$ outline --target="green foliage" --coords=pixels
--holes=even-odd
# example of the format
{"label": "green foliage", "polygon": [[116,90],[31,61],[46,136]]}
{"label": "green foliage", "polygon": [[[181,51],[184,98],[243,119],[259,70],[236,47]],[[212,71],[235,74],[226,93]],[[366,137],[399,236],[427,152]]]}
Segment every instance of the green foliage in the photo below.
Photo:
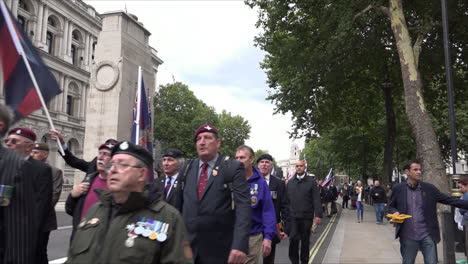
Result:
{"label": "green foliage", "polygon": [[244,143],[245,140],[249,138],[250,126],[247,121],[240,116],[234,116],[224,111],[218,115],[213,108],[208,106],[194,95],[187,85],[179,82],[172,84],[161,85],[159,92],[154,98],[154,133],[155,139],[161,142],[161,147],[163,152],[170,148],[177,148],[183,151],[186,155],[186,157],[193,158],[197,156],[193,134],[200,125],[207,123],[214,125],[218,128],[222,141],[221,153],[228,155],[232,155],[236,147]]}
{"label": "green foliage", "polygon": [[[306,136],[309,140],[305,148],[310,172],[321,175],[331,167],[350,173],[352,177],[380,176],[383,160],[384,138],[386,126],[384,96],[382,90],[383,84],[391,87],[393,95],[397,130],[393,164],[401,164],[405,160],[415,157],[415,142],[405,113],[403,87],[399,60],[388,18],[381,10],[389,1],[358,0],[354,1],[304,0],[285,1],[255,0],[245,0],[246,4],[259,10],[257,26],[262,28],[262,33],[255,39],[256,45],[267,52],[261,67],[266,71],[270,91],[269,99],[276,105],[279,113],[293,113],[293,137]],[[428,84],[423,94],[432,117],[446,158],[449,148],[447,102],[443,63],[443,54],[440,18],[440,2],[415,1],[404,1],[405,13],[413,41],[420,35],[423,39],[419,65],[423,75],[423,82]],[[468,34],[466,30],[468,3],[462,0],[456,0],[449,3],[451,37],[455,71],[457,129],[460,150],[467,150],[468,138],[464,133],[468,128],[468,114],[467,55],[462,49],[468,45]],[[318,159],[319,169],[315,168]]]}

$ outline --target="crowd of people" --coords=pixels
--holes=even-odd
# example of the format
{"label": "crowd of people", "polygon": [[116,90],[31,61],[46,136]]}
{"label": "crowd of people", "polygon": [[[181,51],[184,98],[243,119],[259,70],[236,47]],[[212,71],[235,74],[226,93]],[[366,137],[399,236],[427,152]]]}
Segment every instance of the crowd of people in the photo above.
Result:
{"label": "crowd of people", "polygon": [[[163,155],[163,174],[150,184],[149,179],[153,173],[153,156],[146,149],[125,140],[108,139],[97,148],[97,156],[91,161],[86,161],[75,156],[64,142],[64,136],[58,131],[52,130],[49,135],[64,148],[63,160],[70,166],[86,173],[84,179],[71,190],[65,204],[66,213],[71,216],[73,225],[66,263],[275,263],[276,245],[289,237],[289,259],[292,264],[309,263],[310,237],[325,214],[328,218],[337,213],[337,198],[342,197],[342,208],[356,208],[357,222],[362,222],[364,217],[363,203],[374,205],[377,224],[383,224],[385,212],[412,215],[407,221],[396,225],[396,238],[400,238],[401,252],[403,263],[414,263],[418,249],[422,251],[426,263],[437,263],[436,245],[440,240],[436,209],[437,202],[460,207],[463,215],[468,209],[468,200],[449,197],[430,184],[421,181],[421,164],[416,161],[410,162],[403,168],[409,179],[390,188],[382,188],[378,180],[371,186],[363,186],[361,180],[352,185],[335,186],[332,180],[324,184],[307,174],[305,160],[296,162],[294,175],[287,182],[273,175],[273,156],[266,154],[256,157],[252,148],[244,145],[238,147],[232,159],[219,152],[222,143],[221,136],[215,126],[204,124],[195,131],[193,138],[198,158],[187,160],[179,149],[169,149]],[[8,109],[0,104],[0,137],[6,137],[0,151],[0,263],[48,263],[47,248],[50,232],[58,227],[54,207],[60,196],[63,180],[62,171],[47,164],[49,149],[46,143],[35,143],[36,135],[32,129],[23,127],[10,129],[11,117]]]}

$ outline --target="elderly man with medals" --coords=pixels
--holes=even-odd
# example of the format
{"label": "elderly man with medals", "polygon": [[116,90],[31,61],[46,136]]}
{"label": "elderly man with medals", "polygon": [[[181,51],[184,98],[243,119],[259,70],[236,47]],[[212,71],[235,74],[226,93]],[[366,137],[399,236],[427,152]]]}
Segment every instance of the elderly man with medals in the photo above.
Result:
{"label": "elderly man with medals", "polygon": [[69,250],[67,263],[190,263],[192,259],[191,250],[186,239],[186,230],[180,213],[173,207],[162,200],[161,193],[157,192],[148,192],[145,188],[148,178],[148,173],[152,166],[153,159],[150,153],[145,149],[124,140],[113,149],[107,180],[109,190],[97,190],[100,201],[93,206],[79,224]]}

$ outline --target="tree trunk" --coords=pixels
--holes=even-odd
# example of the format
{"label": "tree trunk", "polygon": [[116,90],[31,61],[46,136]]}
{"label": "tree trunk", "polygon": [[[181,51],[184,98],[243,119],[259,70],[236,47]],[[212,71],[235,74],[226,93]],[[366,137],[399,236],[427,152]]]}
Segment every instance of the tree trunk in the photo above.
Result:
{"label": "tree trunk", "polygon": [[367,139],[363,134],[363,153],[362,158],[363,156],[362,165],[362,173],[361,177],[362,181],[362,185],[367,184],[368,176],[367,172],[368,168],[368,146]]}
{"label": "tree trunk", "polygon": [[415,54],[411,43],[411,39],[408,30],[403,11],[402,0],[389,0],[389,13],[391,24],[391,28],[394,35],[399,56],[404,87],[405,107],[406,111],[416,142],[416,149],[417,157],[422,164],[424,181],[430,182],[436,186],[444,193],[448,193],[450,189],[444,166],[440,149],[431,119],[426,109],[422,92],[422,82],[418,67],[418,58]]}
{"label": "tree trunk", "polygon": [[396,123],[394,109],[392,93],[392,88],[391,84],[386,83],[382,85],[384,96],[386,115],[385,145],[384,151],[384,155],[382,175],[382,181],[384,184],[391,183],[392,179],[393,165],[393,152],[395,144],[396,132]]}

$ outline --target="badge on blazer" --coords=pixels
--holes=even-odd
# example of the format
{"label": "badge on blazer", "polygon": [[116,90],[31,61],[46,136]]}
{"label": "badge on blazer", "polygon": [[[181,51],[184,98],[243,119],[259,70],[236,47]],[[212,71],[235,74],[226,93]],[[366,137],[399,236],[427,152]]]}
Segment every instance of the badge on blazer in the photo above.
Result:
{"label": "badge on blazer", "polygon": [[86,219],[84,217],[80,223],[79,223],[78,227],[80,228],[84,227],[86,223]]}
{"label": "badge on blazer", "polygon": [[219,166],[217,166],[213,169],[212,173],[213,174],[211,175],[216,177],[218,174]]}
{"label": "badge on blazer", "polygon": [[272,199],[277,199],[277,191],[270,191]]}
{"label": "badge on blazer", "polygon": [[259,199],[255,196],[252,196],[251,199],[251,205],[253,206],[257,204],[258,200]]}

